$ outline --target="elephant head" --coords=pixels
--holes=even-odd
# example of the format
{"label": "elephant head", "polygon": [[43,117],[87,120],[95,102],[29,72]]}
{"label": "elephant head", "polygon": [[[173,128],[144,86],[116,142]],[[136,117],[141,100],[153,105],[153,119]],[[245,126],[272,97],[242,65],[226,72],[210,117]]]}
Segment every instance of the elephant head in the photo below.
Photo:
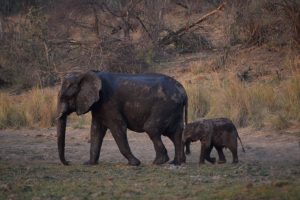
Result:
{"label": "elephant head", "polygon": [[72,75],[68,76],[63,80],[61,88],[58,95],[57,112],[58,115],[57,120],[57,132],[59,156],[61,161],[64,165],[68,165],[68,163],[65,159],[64,153],[65,141],[65,134],[66,128],[67,116],[73,112],[77,112],[77,115],[81,115],[87,113],[95,102],[99,101],[99,93],[102,86],[100,78],[93,72],[89,70],[89,72],[76,75]]}

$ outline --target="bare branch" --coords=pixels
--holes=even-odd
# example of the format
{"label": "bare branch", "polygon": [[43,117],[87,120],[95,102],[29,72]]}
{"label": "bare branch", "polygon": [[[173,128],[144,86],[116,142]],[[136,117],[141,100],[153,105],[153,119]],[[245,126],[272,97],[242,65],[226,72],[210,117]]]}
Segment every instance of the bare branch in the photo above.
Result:
{"label": "bare branch", "polygon": [[186,26],[181,28],[176,31],[169,34],[163,38],[159,41],[159,45],[162,46],[168,45],[174,42],[176,39],[177,38],[181,36],[187,32],[192,28],[198,25],[204,21],[208,19],[208,17],[209,17],[215,14],[219,11],[223,9],[225,5],[225,2],[219,6],[219,7],[212,11],[208,13],[203,16],[198,20],[190,25],[186,27]]}

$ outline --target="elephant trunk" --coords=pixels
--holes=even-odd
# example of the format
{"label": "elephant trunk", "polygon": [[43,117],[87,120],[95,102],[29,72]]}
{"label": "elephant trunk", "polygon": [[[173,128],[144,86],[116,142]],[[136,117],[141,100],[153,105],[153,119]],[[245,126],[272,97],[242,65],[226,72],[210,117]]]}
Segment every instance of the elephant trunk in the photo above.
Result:
{"label": "elephant trunk", "polygon": [[65,135],[66,129],[67,115],[61,115],[63,116],[59,116],[59,118],[57,120],[57,141],[58,147],[59,157],[61,161],[64,165],[68,165],[69,164],[68,161],[65,160],[64,150],[65,148]]}

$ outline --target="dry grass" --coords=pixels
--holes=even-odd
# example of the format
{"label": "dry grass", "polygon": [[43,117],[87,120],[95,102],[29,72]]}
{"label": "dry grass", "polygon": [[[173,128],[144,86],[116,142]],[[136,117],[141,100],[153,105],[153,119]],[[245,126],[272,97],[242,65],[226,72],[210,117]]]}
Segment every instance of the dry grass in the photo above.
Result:
{"label": "dry grass", "polygon": [[194,120],[200,117],[204,117],[207,113],[209,110],[209,101],[206,97],[205,95],[204,88],[200,88],[202,87],[199,85],[186,84],[185,87],[186,90],[189,96],[189,106],[190,104],[188,111],[188,116],[190,120]]}
{"label": "dry grass", "polygon": [[56,112],[56,91],[52,89],[39,89],[35,88],[24,94],[20,95],[11,95],[7,93],[0,93],[0,129],[6,128],[35,127],[49,127],[53,126],[55,122]]}
{"label": "dry grass", "polygon": [[[21,95],[13,95],[4,92],[0,92],[0,129],[9,128],[19,128],[23,127],[36,128],[44,128],[51,127],[55,125],[56,112],[57,96],[57,92],[55,89],[45,88],[41,89],[35,88]],[[90,123],[91,117],[89,114],[82,116],[77,116],[74,114],[70,116],[69,120],[72,124],[72,128],[82,128],[86,125]]]}
{"label": "dry grass", "polygon": [[278,103],[279,103],[281,108],[283,111],[283,115],[287,117],[287,118],[291,120],[295,120],[299,121],[300,119],[300,74],[299,72],[295,72],[295,74],[292,78],[288,80],[283,82],[281,85],[280,91],[282,91],[278,93],[279,99]]}
{"label": "dry grass", "polygon": [[[225,78],[216,73],[211,75],[209,79],[203,80],[201,84],[196,84],[186,83],[185,85],[189,98],[189,119],[192,120],[203,117],[229,117],[238,126],[253,126],[259,128],[269,123],[273,128],[280,129],[287,128],[291,123],[300,122],[300,71],[295,71],[293,76],[285,80],[273,82],[242,82],[236,78],[235,73],[229,73]],[[5,93],[0,93],[0,128],[39,127],[50,127],[55,124],[56,108],[56,98],[57,90],[46,89],[33,89],[25,94],[16,96]],[[90,123],[90,114],[78,117],[73,114],[70,118],[73,128],[81,128]]]}
{"label": "dry grass", "polygon": [[296,71],[296,75],[289,79],[274,83],[275,82],[261,83],[263,82],[247,83],[239,81],[233,73],[225,78],[222,78],[215,74],[208,84],[196,85],[188,85],[186,86],[189,97],[189,107],[191,113],[189,117],[192,120],[202,117],[227,117],[233,120],[234,123],[239,126],[246,126],[251,125],[259,128],[267,124],[271,124],[271,126],[277,129],[287,128],[291,122],[299,121],[300,117],[300,73]]}
{"label": "dry grass", "polygon": [[17,108],[18,103],[13,100],[14,97],[11,96],[5,93],[0,93],[0,129],[11,127],[19,127],[24,126],[28,123],[27,122],[25,118],[25,114],[24,111]]}

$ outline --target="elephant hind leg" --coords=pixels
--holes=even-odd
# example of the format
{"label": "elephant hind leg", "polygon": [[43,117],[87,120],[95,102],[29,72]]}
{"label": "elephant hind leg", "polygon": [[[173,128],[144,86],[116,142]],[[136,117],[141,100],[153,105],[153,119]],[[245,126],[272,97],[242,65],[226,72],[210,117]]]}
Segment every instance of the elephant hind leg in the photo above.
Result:
{"label": "elephant hind leg", "polygon": [[157,164],[158,165],[166,163],[169,159],[167,151],[161,139],[161,136],[158,134],[154,134],[148,133],[149,136],[152,141],[156,152],[156,156],[153,162],[153,164]]}
{"label": "elephant hind leg", "polygon": [[153,162],[153,164],[157,164],[158,165],[166,163],[169,159],[168,155],[167,150],[164,145],[161,139],[161,134],[159,130],[160,129],[154,129],[148,128],[145,130],[148,135],[153,143],[156,154],[156,156]]}
{"label": "elephant hind leg", "polygon": [[222,147],[216,147],[219,157],[219,159],[218,163],[221,164],[226,163],[226,159],[222,149]]}
{"label": "elephant hind leg", "polygon": [[238,159],[237,148],[235,147],[231,147],[229,148],[232,153],[232,159],[233,157],[232,163],[238,163]]}
{"label": "elephant hind leg", "polygon": [[205,153],[205,159],[209,162],[213,164],[216,162],[216,158],[212,157],[210,157],[211,152],[213,147],[213,145],[209,146],[211,147],[208,147]]}
{"label": "elephant hind leg", "polygon": [[[170,134],[167,135],[174,145],[175,152],[174,156],[174,160],[170,162],[170,164],[179,165],[186,162],[186,157],[184,151],[184,145],[182,141],[182,136],[183,128],[179,127],[178,127],[176,131],[174,133]],[[189,148],[189,144],[187,148],[188,150]]]}

